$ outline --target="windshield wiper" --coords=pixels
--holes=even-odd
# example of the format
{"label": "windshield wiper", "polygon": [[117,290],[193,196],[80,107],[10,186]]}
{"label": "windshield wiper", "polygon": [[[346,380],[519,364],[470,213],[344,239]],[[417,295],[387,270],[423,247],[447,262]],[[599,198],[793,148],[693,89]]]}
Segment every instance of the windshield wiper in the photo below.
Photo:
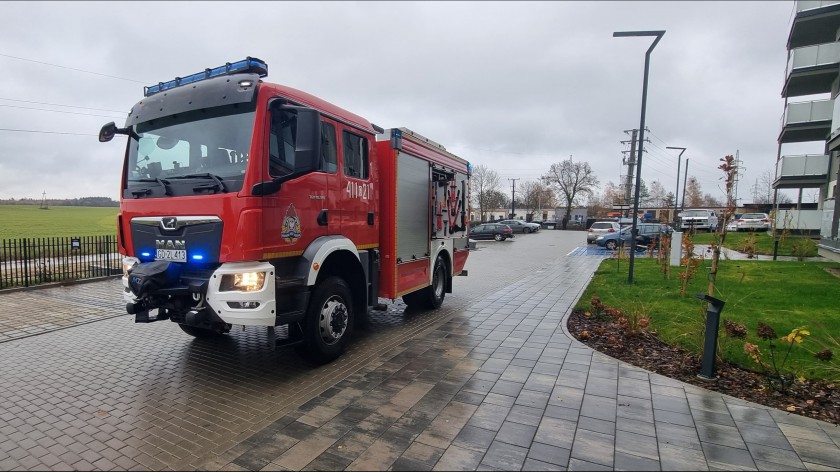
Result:
{"label": "windshield wiper", "polygon": [[[168,184],[170,183],[166,179],[152,178],[146,178],[142,179],[134,179],[130,181],[135,182],[152,182],[159,183],[163,187],[165,195],[170,195]],[[132,195],[138,196],[151,193],[151,188],[142,188],[131,191]]]}
{"label": "windshield wiper", "polygon": [[212,179],[214,182],[214,184],[205,184],[199,185],[193,188],[193,190],[216,189],[223,191],[227,191],[225,186],[221,178],[215,174],[207,173],[196,173],[194,174],[190,174],[178,176],[170,177],[170,179],[182,179],[199,178]]}

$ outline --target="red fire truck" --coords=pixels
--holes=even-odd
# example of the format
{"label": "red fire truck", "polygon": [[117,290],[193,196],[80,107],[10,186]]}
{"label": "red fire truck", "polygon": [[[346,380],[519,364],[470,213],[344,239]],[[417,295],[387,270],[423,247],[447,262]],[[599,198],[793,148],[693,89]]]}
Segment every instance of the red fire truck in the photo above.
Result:
{"label": "red fire truck", "polygon": [[379,298],[402,299],[409,306],[438,308],[452,288],[452,276],[466,275],[464,268],[468,254],[469,190],[470,164],[429,139],[403,128],[385,130],[352,113],[302,91],[261,81],[268,69],[264,61],[250,58],[145,88],[145,97],[132,108],[123,129],[110,122],[102,128],[99,139],[105,143],[118,134],[127,135],[118,224],[119,250],[124,255],[123,280],[126,308],[139,324],[169,319],[190,335],[206,338],[225,334],[235,325],[265,327],[272,343],[297,345],[306,356],[317,362],[330,362],[345,350],[356,319],[380,305]]}

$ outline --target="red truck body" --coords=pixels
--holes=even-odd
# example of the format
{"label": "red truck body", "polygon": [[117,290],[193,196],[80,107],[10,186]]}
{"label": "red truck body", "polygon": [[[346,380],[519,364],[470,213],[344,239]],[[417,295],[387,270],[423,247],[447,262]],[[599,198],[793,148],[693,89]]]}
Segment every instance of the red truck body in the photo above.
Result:
{"label": "red truck body", "polygon": [[261,81],[268,67],[257,59],[250,59],[146,88],[146,98],[134,106],[123,129],[108,123],[99,135],[102,142],[118,134],[128,134],[118,231],[120,252],[124,255],[124,298],[137,323],[169,319],[193,336],[210,337],[226,333],[233,324],[265,326],[273,338],[276,326],[289,326],[282,342],[301,345],[304,352],[320,363],[332,360],[343,352],[356,319],[379,304],[378,298],[403,298],[409,305],[437,308],[452,289],[452,276],[463,275],[469,248],[469,163],[428,139],[403,128],[385,131],[359,116],[300,90]]}

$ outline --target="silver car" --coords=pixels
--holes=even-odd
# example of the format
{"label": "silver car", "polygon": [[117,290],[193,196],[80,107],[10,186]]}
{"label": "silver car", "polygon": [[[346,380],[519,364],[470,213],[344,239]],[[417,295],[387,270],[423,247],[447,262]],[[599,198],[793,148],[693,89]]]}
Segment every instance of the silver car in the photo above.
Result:
{"label": "silver car", "polygon": [[587,231],[587,244],[593,244],[599,236],[610,233],[618,232],[621,227],[618,222],[610,221],[595,221]]}
{"label": "silver car", "polygon": [[744,213],[737,221],[737,231],[768,231],[770,228],[770,222],[769,215],[765,213]]}

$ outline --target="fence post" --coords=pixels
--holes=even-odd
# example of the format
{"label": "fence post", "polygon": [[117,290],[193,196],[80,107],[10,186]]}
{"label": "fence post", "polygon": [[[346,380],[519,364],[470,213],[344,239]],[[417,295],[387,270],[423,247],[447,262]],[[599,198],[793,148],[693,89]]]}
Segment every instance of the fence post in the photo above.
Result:
{"label": "fence post", "polygon": [[29,267],[28,246],[28,242],[27,238],[23,238],[23,251],[24,273],[24,283],[25,287],[29,287]]}

